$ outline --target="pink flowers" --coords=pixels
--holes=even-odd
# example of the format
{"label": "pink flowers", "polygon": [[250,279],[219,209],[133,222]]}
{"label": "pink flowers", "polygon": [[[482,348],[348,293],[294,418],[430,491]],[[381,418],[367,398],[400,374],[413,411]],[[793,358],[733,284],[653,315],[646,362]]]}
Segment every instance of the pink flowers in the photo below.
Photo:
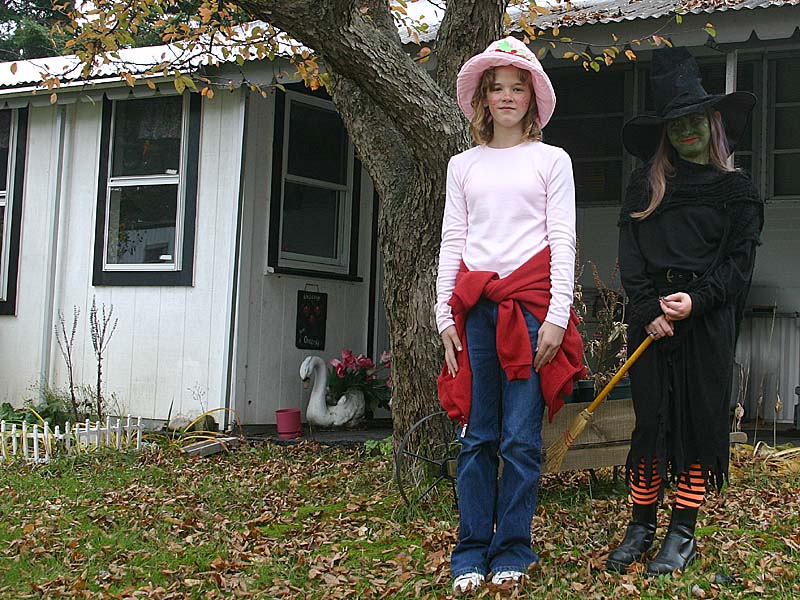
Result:
{"label": "pink flowers", "polygon": [[362,354],[355,356],[349,349],[342,350],[342,359],[333,359],[329,362],[335,369],[337,376],[345,379],[347,371],[353,372],[364,371],[368,377],[374,375],[375,365],[372,359]]}
{"label": "pink flowers", "polygon": [[340,359],[336,358],[330,360],[328,384],[328,391],[333,402],[348,389],[360,389],[364,394],[366,401],[373,406],[388,406],[391,395],[391,376],[381,380],[378,375],[381,370],[391,370],[391,356],[387,351],[381,355],[379,366],[376,366],[372,359],[363,354],[355,355],[348,349],[343,349]]}

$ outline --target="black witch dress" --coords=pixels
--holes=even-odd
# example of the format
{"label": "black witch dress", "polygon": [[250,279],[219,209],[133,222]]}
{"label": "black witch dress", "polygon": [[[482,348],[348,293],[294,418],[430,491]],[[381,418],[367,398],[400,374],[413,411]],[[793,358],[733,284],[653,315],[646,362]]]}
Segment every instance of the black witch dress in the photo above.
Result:
{"label": "black witch dress", "polygon": [[656,340],[631,368],[630,375],[636,422],[626,466],[634,482],[650,485],[656,458],[656,470],[664,482],[674,482],[695,463],[700,463],[706,483],[719,489],[727,478],[729,450],[729,418],[734,355],[738,326],[751,281],[756,249],[763,223],[763,204],[749,176],[740,171],[724,172],[713,167],[679,160],[674,175],[667,177],[667,188],[660,206],[645,219],[633,219],[629,213],[644,210],[649,203],[648,165],[633,173],[620,216],[619,260],[622,283],[629,299],[628,322],[628,347],[637,348],[647,334],[644,327],[661,314],[659,297],[680,291],[690,293],[693,308],[689,318],[674,323],[674,336]]}

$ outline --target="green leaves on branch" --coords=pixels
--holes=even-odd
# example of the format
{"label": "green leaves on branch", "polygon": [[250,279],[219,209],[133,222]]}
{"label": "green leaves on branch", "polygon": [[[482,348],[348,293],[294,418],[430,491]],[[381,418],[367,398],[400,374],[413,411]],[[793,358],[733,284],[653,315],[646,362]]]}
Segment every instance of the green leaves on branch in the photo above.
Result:
{"label": "green leaves on branch", "polygon": [[183,93],[187,87],[188,88],[194,91],[197,91],[197,87],[193,79],[189,75],[183,74],[177,74],[173,82],[175,88],[178,93]]}
{"label": "green leaves on branch", "polygon": [[[672,47],[673,45],[669,38],[657,33],[653,33],[643,38],[621,41],[616,34],[611,34],[613,45],[602,48],[600,54],[594,49],[598,47],[566,36],[558,38],[560,31],[557,25],[549,32],[559,42],[568,44],[574,49],[576,45],[588,48],[582,52],[571,50],[564,51],[561,58],[575,62],[580,62],[585,70],[599,72],[603,66],[611,66],[623,54],[630,62],[637,61],[637,55],[631,47],[620,50],[625,46],[640,46],[644,43],[648,43],[652,46],[657,47],[663,46]],[[533,34],[532,28],[527,29],[523,28],[531,39],[536,39],[543,44],[539,50],[539,57],[542,58],[546,50],[548,44],[553,48],[557,48],[553,42],[545,38],[545,32],[541,30]],[[705,24],[704,31],[712,37],[716,36],[716,30],[711,22]],[[683,20],[680,8],[675,14],[675,22],[680,25]]]}

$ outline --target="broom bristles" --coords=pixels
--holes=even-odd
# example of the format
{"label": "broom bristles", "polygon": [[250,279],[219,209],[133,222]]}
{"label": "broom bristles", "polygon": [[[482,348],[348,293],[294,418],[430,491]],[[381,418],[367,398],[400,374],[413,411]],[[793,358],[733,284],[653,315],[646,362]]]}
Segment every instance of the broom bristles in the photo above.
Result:
{"label": "broom bristles", "polygon": [[556,472],[561,465],[569,449],[575,441],[581,434],[592,417],[593,414],[584,409],[573,421],[560,438],[549,447],[546,451],[545,470],[550,473]]}

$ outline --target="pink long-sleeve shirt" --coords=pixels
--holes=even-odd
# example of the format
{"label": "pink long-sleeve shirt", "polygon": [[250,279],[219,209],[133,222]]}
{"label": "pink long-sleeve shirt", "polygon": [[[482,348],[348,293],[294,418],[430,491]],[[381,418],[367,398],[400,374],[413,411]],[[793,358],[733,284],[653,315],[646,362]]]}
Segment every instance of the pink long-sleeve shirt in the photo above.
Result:
{"label": "pink long-sleeve shirt", "polygon": [[451,158],[448,167],[446,194],[437,282],[436,322],[439,333],[454,323],[448,302],[451,297],[462,259],[469,271],[492,271],[504,278],[549,244],[551,255],[551,300],[545,320],[566,329],[573,297],[576,235],[575,230],[575,195],[571,161],[565,150],[539,142],[525,142],[510,148],[496,149],[481,144]]}

